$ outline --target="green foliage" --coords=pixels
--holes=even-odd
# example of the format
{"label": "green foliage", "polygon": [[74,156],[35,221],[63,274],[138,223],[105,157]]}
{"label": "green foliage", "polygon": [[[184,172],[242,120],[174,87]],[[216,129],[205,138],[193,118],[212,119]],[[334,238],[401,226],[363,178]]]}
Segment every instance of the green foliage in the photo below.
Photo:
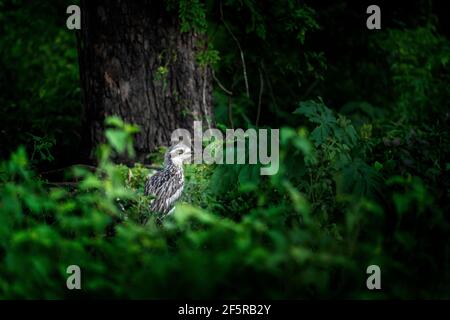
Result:
{"label": "green foliage", "polygon": [[[48,298],[77,297],[78,293],[64,289],[67,266],[75,263],[83,269],[83,297],[161,298],[206,297],[248,298],[323,297],[373,297],[363,289],[365,267],[373,262],[390,271],[383,279],[393,286],[375,297],[444,297],[448,289],[445,285],[434,291],[416,290],[416,272],[408,266],[417,264],[417,259],[434,259],[443,264],[423,266],[430,272],[440,272],[445,265],[447,221],[419,178],[391,177],[384,188],[396,188],[386,206],[366,197],[370,176],[379,172],[359,160],[346,159],[348,166],[335,166],[340,157],[332,157],[327,153],[331,145],[345,144],[354,139],[353,148],[364,142],[353,131],[344,129],[352,126],[350,122],[341,120],[321,102],[303,102],[297,112],[308,117],[313,131],[322,125],[321,117],[326,117],[329,129],[320,144],[315,144],[307,129],[282,128],[280,141],[281,165],[279,174],[271,177],[258,177],[258,166],[241,165],[221,166],[191,165],[186,168],[186,191],[174,214],[158,227],[152,218],[145,227],[139,223],[147,211],[150,199],[143,196],[143,185],[149,170],[138,164],[132,168],[114,164],[108,159],[112,152],[130,152],[130,140],[135,128],[114,117],[106,121],[111,127],[105,131],[109,144],[100,146],[98,171],[92,172],[78,166],[71,173],[79,182],[74,190],[49,186],[30,169],[25,150],[21,148],[0,167],[0,246],[4,255],[0,261],[0,296],[7,298]],[[389,217],[387,210],[391,204],[396,215],[395,231],[385,238],[380,229]],[[438,241],[430,252],[426,246],[427,230],[431,230]],[[344,178],[344,187],[333,183],[333,175],[340,173]],[[236,291],[230,283],[240,283],[240,290]],[[419,218],[412,232],[409,225]],[[349,156],[355,150],[345,150]],[[260,285],[269,281],[272,285]]]}
{"label": "green foliage", "polygon": [[197,61],[200,66],[206,66],[210,65],[212,66],[217,64],[220,60],[219,52],[218,51],[211,48],[207,49],[207,50],[197,53],[196,59]]}
{"label": "green foliage", "polygon": [[296,38],[303,44],[305,41],[305,34],[308,32],[319,29],[320,27],[318,23],[315,18],[315,12],[312,8],[305,6],[295,8],[294,2],[288,2],[290,9],[294,10],[292,15],[288,16],[288,20],[286,22],[286,31],[296,31],[297,33]]}
{"label": "green foliage", "polygon": [[[370,148],[370,143],[366,140],[361,139],[350,120],[341,115],[335,116],[331,110],[324,105],[322,99],[318,102],[310,101],[300,103],[300,107],[293,113],[304,115],[313,123],[317,124],[317,127],[311,132],[310,137],[317,148],[317,153],[320,159],[316,166],[315,173],[321,173],[320,180],[328,181],[325,175],[331,175],[336,185],[336,190],[337,196],[348,194],[355,196],[374,196],[382,184],[381,178],[376,169],[363,162],[366,155],[366,150]],[[308,187],[314,190],[314,185]]]}
{"label": "green foliage", "polygon": [[33,161],[48,161],[50,162],[55,160],[51,153],[50,149],[54,146],[55,142],[55,139],[51,137],[46,136],[42,137],[38,137],[31,134],[30,135],[34,143],[33,150],[33,154],[32,152],[31,159]]}
{"label": "green foliage", "polygon": [[[314,88],[321,80],[327,67],[324,54],[312,46],[310,37],[319,30],[318,15],[312,7],[294,0],[266,2],[251,0],[240,1],[230,0],[229,1],[215,2],[208,7],[212,17],[208,34],[215,49],[219,51],[221,59],[215,68],[216,76],[226,88],[233,93],[231,99],[226,95],[222,98],[223,91],[217,87],[215,94],[217,103],[217,114],[224,116],[217,118],[219,123],[229,126],[229,110],[231,109],[235,126],[244,127],[254,125],[260,94],[262,110],[259,125],[264,124],[274,127],[285,125],[295,126],[291,113],[297,101],[308,98]],[[246,93],[247,83],[249,87],[249,97]]]}
{"label": "green foliage", "polygon": [[135,153],[134,152],[133,145],[132,134],[137,133],[139,130],[137,126],[132,125],[124,123],[120,118],[114,116],[106,119],[105,124],[113,128],[105,131],[105,135],[109,143],[114,149],[117,153],[121,154],[127,152],[128,156],[134,157]]}
{"label": "green foliage", "polygon": [[294,111],[294,114],[300,114],[305,116],[312,122],[320,125],[311,132],[311,138],[317,146],[324,144],[328,138],[334,138],[341,144],[345,151],[355,146],[358,138],[355,129],[345,117],[341,116],[337,119],[333,114],[331,110],[324,105],[322,99],[320,102],[310,101],[300,103],[300,107]]}
{"label": "green foliage", "polygon": [[202,33],[206,31],[207,26],[206,15],[203,3],[199,0],[171,0],[167,2],[167,7],[169,11],[173,10],[177,10],[179,18],[181,22],[181,32],[187,32],[193,30],[193,31]]}
{"label": "green foliage", "polygon": [[[73,157],[68,154],[78,146],[80,140],[82,107],[80,95],[76,37],[65,28],[65,13],[67,6],[74,2],[58,0],[51,4],[21,1],[2,1],[3,8],[0,12],[1,35],[0,40],[0,67],[2,71],[0,75],[0,103],[2,110],[0,137],[2,144],[0,156],[4,159],[21,144],[26,145],[28,153],[33,155],[34,163],[48,166],[52,158],[60,164]],[[39,137],[40,141],[33,137]]]}
{"label": "green foliage", "polygon": [[450,97],[450,91],[448,84],[450,77],[450,47],[447,39],[437,34],[434,24],[407,30],[389,30],[378,38],[376,43],[383,51],[387,58],[392,78],[393,88],[396,94],[395,107],[402,116],[411,117],[415,120],[420,119],[425,115],[438,114],[442,104],[446,103]]}

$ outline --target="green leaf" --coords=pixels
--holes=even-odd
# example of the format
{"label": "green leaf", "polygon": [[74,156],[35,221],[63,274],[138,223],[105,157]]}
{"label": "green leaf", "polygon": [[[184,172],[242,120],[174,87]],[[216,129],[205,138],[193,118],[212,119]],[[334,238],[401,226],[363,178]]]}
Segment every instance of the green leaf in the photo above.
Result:
{"label": "green leaf", "polygon": [[126,150],[128,134],[126,132],[122,131],[110,129],[106,131],[105,135],[109,143],[118,153],[122,153]]}
{"label": "green leaf", "polygon": [[120,128],[124,127],[124,123],[122,119],[117,116],[110,116],[106,118],[105,123],[107,126],[111,126],[115,127]]}
{"label": "green leaf", "polygon": [[381,190],[382,184],[382,176],[374,169],[358,158],[352,162],[348,163],[339,171],[335,175],[334,179],[336,183],[336,191],[338,195],[347,194],[351,194],[358,197],[365,196],[375,196],[378,191]]}

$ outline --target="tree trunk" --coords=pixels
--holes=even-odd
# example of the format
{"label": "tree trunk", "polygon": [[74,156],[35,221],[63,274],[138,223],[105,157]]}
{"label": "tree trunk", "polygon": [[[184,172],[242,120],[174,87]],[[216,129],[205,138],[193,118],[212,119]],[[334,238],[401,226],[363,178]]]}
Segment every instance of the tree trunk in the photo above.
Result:
{"label": "tree trunk", "polygon": [[104,141],[104,118],[109,115],[117,115],[127,122],[139,125],[141,130],[135,139],[135,147],[138,160],[143,161],[146,155],[161,145],[169,145],[171,132],[178,128],[185,128],[192,131],[194,120],[203,120],[203,124],[209,124],[212,118],[212,93],[211,73],[209,68],[200,66],[196,62],[196,54],[204,48],[199,47],[206,42],[203,36],[192,31],[181,33],[179,20],[175,13],[168,13],[164,1],[154,1],[136,0],[131,1],[111,0],[98,1],[86,0],[81,3],[82,26],[79,47],[81,78],[88,130],[86,139],[91,160],[96,146]]}

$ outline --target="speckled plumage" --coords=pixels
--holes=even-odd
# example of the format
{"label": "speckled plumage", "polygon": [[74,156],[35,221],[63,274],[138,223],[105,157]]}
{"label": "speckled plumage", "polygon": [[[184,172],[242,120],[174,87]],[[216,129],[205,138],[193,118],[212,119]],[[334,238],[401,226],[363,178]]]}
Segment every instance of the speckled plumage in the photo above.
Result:
{"label": "speckled plumage", "polygon": [[156,197],[151,204],[150,209],[151,211],[163,214],[167,214],[172,207],[172,205],[181,195],[184,184],[184,177],[182,167],[171,164],[167,166],[167,167],[148,178],[145,187],[145,195],[152,195]]}
{"label": "speckled plumage", "polygon": [[160,218],[170,213],[174,206],[174,204],[180,197],[182,193],[184,185],[184,177],[182,164],[185,159],[190,156],[190,149],[182,145],[181,146],[177,145],[169,149],[166,153],[165,157],[164,168],[148,178],[146,182],[144,191],[145,195],[152,195],[155,197],[150,206],[150,211],[158,214]]}

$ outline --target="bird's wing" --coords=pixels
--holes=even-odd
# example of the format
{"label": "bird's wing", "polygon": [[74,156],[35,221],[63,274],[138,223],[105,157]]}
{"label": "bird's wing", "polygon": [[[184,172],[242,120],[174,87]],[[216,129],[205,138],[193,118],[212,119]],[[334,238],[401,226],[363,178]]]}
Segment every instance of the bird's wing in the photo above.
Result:
{"label": "bird's wing", "polygon": [[145,187],[145,195],[154,195],[155,197],[151,205],[151,210],[158,212],[165,213],[169,211],[173,202],[174,202],[180,197],[183,187],[183,178],[182,174],[177,172],[164,171],[160,171],[148,178]]}
{"label": "bird's wing", "polygon": [[149,195],[155,195],[157,188],[161,181],[163,172],[161,171],[159,171],[154,174],[148,177],[145,184],[144,191],[144,195],[148,196]]}

